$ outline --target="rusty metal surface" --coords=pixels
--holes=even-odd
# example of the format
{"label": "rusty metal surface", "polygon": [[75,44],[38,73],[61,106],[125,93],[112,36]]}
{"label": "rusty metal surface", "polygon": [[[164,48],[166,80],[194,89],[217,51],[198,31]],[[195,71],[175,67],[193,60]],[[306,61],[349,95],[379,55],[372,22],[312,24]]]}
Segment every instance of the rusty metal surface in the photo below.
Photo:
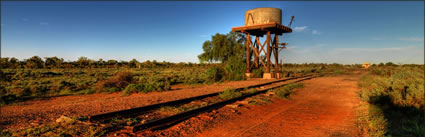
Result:
{"label": "rusty metal surface", "polygon": [[244,33],[245,32],[255,36],[262,36],[266,34],[267,34],[268,31],[272,33],[270,34],[275,34],[280,35],[284,33],[291,33],[292,31],[291,27],[285,26],[275,22],[271,22],[271,23],[256,25],[249,26],[245,26],[233,27],[231,31]]}
{"label": "rusty metal surface", "polygon": [[281,24],[282,22],[282,10],[278,8],[254,8],[256,9],[247,10],[245,13],[245,26],[249,26],[263,24],[274,22]]}
{"label": "rusty metal surface", "polygon": [[[258,69],[261,63],[267,73],[271,73],[271,67],[274,66],[274,73],[279,73],[279,67],[278,63],[279,57],[279,52],[286,47],[287,43],[279,43],[279,37],[284,33],[292,33],[291,25],[294,20],[294,16],[292,16],[289,24],[289,27],[281,24],[282,20],[281,21],[282,11],[278,8],[255,8],[257,9],[252,9],[245,12],[245,26],[233,27],[232,31],[246,34],[247,37],[246,42],[246,73],[251,73],[251,71],[254,67]],[[266,39],[262,45],[258,37],[262,37],[266,34]],[[271,57],[273,53],[275,63],[272,65]],[[255,36],[256,38],[252,43],[251,36]],[[254,62],[251,61],[252,56],[254,56]],[[271,36],[271,33],[275,35],[273,39]],[[262,59],[261,55],[266,56]]]}

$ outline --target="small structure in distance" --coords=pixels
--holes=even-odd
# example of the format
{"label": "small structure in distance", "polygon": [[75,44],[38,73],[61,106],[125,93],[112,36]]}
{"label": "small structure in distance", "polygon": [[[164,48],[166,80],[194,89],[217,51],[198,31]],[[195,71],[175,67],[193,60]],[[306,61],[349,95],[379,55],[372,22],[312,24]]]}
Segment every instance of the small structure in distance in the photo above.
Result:
{"label": "small structure in distance", "polygon": [[366,69],[368,69],[370,67],[370,63],[368,62],[366,62],[362,64],[362,67]]}
{"label": "small structure in distance", "polygon": [[[278,8],[257,8],[255,9],[247,10],[245,13],[245,26],[235,27],[232,28],[232,31],[246,34],[246,75],[248,78],[252,76],[251,72],[254,67],[259,69],[260,65],[264,67],[266,72],[263,75],[263,79],[281,78],[281,74],[279,71],[279,67],[278,63],[279,57],[278,55],[281,50],[284,49],[287,43],[279,43],[279,37],[284,33],[290,33],[293,31],[290,27],[295,16],[293,16],[288,26],[282,25],[282,10]],[[274,55],[274,72],[271,71],[271,66],[273,65],[271,61],[271,56]],[[266,35],[266,39],[264,42],[260,42],[260,37],[264,37],[262,36]],[[254,42],[253,42],[250,35],[255,36]],[[255,60],[251,61],[252,56],[252,52]],[[265,59],[261,57],[262,53],[265,55]],[[272,39],[272,33],[275,36]]]}

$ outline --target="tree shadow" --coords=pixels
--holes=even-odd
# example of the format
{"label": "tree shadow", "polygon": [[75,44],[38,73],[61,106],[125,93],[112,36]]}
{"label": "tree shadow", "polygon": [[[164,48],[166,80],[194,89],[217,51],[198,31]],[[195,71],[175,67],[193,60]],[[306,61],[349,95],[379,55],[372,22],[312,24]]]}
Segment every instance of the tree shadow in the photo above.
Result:
{"label": "tree shadow", "polygon": [[377,96],[371,97],[370,103],[375,105],[382,110],[384,116],[387,121],[387,135],[396,136],[410,137],[415,137],[419,136],[424,137],[425,135],[424,115],[424,111],[414,107],[409,107],[396,105],[392,103],[391,98],[387,95],[385,96]]}

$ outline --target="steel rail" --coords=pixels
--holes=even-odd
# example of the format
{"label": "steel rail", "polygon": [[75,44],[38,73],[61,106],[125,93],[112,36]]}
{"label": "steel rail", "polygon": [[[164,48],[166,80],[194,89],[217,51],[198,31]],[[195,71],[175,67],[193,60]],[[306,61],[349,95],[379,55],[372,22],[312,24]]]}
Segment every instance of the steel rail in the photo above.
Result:
{"label": "steel rail", "polygon": [[177,114],[159,119],[142,124],[135,125],[130,128],[132,132],[136,132],[141,130],[150,129],[156,130],[157,129],[162,129],[170,126],[187,119],[198,115],[204,112],[219,108],[231,103],[256,95],[263,93],[271,89],[272,89],[284,86],[289,84],[298,82],[310,79],[317,77],[324,76],[322,75],[316,75],[318,76],[313,76],[302,79],[292,82],[272,87],[259,90],[256,92],[248,94],[243,95],[239,97],[212,104],[207,106],[202,107],[188,111]]}
{"label": "steel rail", "polygon": [[[88,120],[91,122],[95,122],[100,121],[109,120],[113,118],[131,117],[132,116],[140,115],[151,110],[153,110],[159,108],[163,106],[177,105],[191,102],[191,101],[203,99],[205,98],[219,95],[222,91],[218,92],[197,96],[177,100],[171,101],[155,104],[139,107],[127,109],[116,111],[110,112],[94,115],[88,116]],[[306,76],[295,77],[278,80],[249,86],[235,89],[237,92],[246,88],[252,88],[259,87],[275,83],[301,78],[312,76],[313,75],[304,75]]]}

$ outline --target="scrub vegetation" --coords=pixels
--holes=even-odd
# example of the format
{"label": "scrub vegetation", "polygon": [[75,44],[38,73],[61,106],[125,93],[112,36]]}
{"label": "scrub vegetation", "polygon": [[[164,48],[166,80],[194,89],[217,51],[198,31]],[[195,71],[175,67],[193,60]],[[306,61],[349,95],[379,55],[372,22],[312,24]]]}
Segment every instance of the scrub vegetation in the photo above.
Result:
{"label": "scrub vegetation", "polygon": [[[27,100],[57,96],[80,95],[98,93],[104,93],[121,92],[124,97],[133,93],[146,93],[154,91],[165,91],[170,90],[171,86],[178,84],[192,85],[195,84],[210,84],[224,81],[241,80],[245,79],[245,70],[236,72],[233,65],[218,63],[204,63],[200,64],[190,63],[177,63],[149,61],[141,62],[134,60],[129,62],[121,61],[114,64],[103,64],[102,61],[94,61],[83,57],[74,62],[60,62],[59,65],[48,63],[48,57],[44,61],[37,57],[33,57],[41,60],[35,62],[42,63],[37,65],[32,65],[35,63],[27,63],[30,59],[11,63],[10,58],[2,58],[0,74],[1,79],[0,91],[1,105],[4,105]],[[281,64],[283,77],[293,77],[316,73],[332,73],[336,70],[347,69],[354,69],[359,68],[359,65],[321,64]],[[92,63],[79,64],[81,59],[86,60]]]}
{"label": "scrub vegetation", "polygon": [[[105,60],[101,59],[97,60],[88,59],[87,57],[81,57],[76,61],[64,61],[64,59],[56,57],[46,57],[43,59],[37,56],[22,60],[14,58],[1,58],[0,67],[2,68],[0,71],[0,105],[5,105],[17,102],[34,99],[58,96],[121,92],[123,96],[127,96],[133,93],[146,93],[154,91],[165,91],[170,90],[171,86],[178,84],[192,85],[197,84],[210,84],[224,81],[245,80],[245,71],[246,71],[244,46],[245,38],[243,35],[232,32],[225,34],[217,34],[212,36],[212,40],[208,40],[204,42],[203,47],[204,52],[198,56],[201,63],[177,63],[150,61],[140,62],[135,59],[129,61]],[[281,71],[284,77],[293,77],[315,73],[339,73],[346,70],[359,68],[361,65],[319,64],[281,64]],[[253,70],[254,77],[261,77],[264,71],[261,67]]]}
{"label": "scrub vegetation", "polygon": [[360,96],[363,101],[370,103],[369,110],[368,126],[369,134],[372,136],[425,136],[424,115],[424,65],[395,65],[391,63],[376,65],[371,67],[368,74],[361,78],[359,85],[361,89]]}
{"label": "scrub vegetation", "polygon": [[303,86],[303,84],[301,83],[292,83],[287,85],[286,85],[280,88],[274,89],[273,90],[273,91],[277,97],[281,98],[285,98],[285,99],[289,98],[290,94],[294,92],[292,91],[297,88],[302,88]]}
{"label": "scrub vegetation", "polygon": [[60,137],[79,136],[86,136],[97,137],[104,136],[107,132],[107,128],[111,128],[109,127],[96,125],[80,121],[75,118],[70,118],[60,122],[53,122],[49,124],[45,125],[29,127],[25,128],[11,129],[5,129],[1,131],[0,132],[0,136],[4,137],[21,136],[56,136]]}

